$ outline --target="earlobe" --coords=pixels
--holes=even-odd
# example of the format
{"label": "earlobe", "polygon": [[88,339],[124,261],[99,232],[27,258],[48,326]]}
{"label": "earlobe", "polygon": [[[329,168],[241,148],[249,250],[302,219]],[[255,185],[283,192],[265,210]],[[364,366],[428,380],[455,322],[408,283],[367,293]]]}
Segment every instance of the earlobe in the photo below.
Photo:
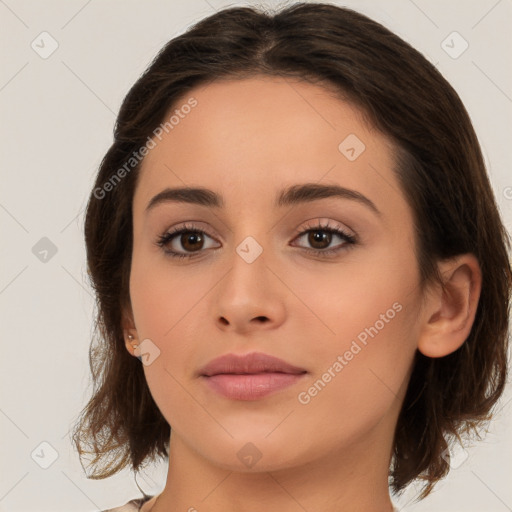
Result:
{"label": "earlobe", "polygon": [[137,349],[139,343],[136,329],[134,323],[132,313],[128,314],[124,313],[123,318],[123,331],[125,344],[126,348],[131,355],[138,356]]}
{"label": "earlobe", "polygon": [[455,351],[463,345],[470,333],[474,322],[481,290],[482,279],[480,266],[476,257],[472,254],[465,254],[439,263],[440,272],[443,277],[444,289],[438,284],[429,295],[424,309],[425,314],[421,319],[422,324],[418,341],[418,349],[423,355],[433,358],[443,357]]}
{"label": "earlobe", "polygon": [[125,343],[128,350],[130,354],[140,359],[140,352],[138,349],[139,344],[138,340],[136,336],[132,334],[127,334],[128,341],[127,339],[127,342],[125,337]]}

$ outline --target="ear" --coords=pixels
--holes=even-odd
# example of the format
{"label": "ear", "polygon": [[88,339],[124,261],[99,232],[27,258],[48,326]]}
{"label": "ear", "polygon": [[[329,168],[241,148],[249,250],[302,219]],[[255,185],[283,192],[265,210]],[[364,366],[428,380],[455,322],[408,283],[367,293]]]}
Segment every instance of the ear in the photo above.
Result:
{"label": "ear", "polygon": [[126,348],[131,355],[137,356],[139,355],[135,348],[139,345],[139,342],[131,308],[130,306],[129,308],[124,310],[122,314],[122,323],[124,339]]}
{"label": "ear", "polygon": [[418,350],[427,357],[436,358],[446,356],[461,347],[468,337],[474,322],[481,291],[482,278],[481,271],[477,258],[472,254],[466,254],[438,263],[440,272],[443,277],[444,289],[438,284],[434,285],[427,293],[423,310],[421,330],[418,341]]}

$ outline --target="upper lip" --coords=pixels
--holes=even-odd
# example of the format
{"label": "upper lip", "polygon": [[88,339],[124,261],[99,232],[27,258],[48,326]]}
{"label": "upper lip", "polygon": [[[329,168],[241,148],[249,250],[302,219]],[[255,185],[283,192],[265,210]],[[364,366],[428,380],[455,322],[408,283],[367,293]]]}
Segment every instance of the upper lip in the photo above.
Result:
{"label": "upper lip", "polygon": [[275,372],[293,374],[297,374],[306,373],[306,370],[290,364],[278,358],[263,353],[255,352],[243,355],[231,354],[226,354],[212,360],[206,365],[199,370],[200,376],[211,376],[219,374],[250,374],[270,372]]}

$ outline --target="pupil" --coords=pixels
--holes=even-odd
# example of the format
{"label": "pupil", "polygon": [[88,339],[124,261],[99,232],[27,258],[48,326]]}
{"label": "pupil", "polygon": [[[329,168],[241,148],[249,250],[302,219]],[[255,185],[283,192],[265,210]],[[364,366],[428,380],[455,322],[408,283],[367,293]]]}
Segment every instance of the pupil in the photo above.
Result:
{"label": "pupil", "polygon": [[[313,231],[315,232],[310,232],[309,237],[309,241],[312,246],[316,248],[325,248],[325,246],[322,246],[322,241],[325,245],[325,242],[327,242],[326,246],[328,246],[330,242],[332,234],[324,231]],[[316,246],[317,243],[320,243],[321,246],[319,247]]]}
{"label": "pupil", "polygon": [[[185,249],[189,249],[191,250],[198,249],[198,247],[194,247],[194,243],[199,243],[203,240],[202,239],[201,235],[197,233],[194,233],[190,234],[184,234],[183,236],[185,241],[183,244],[183,237],[182,240],[182,244]],[[191,245],[191,248],[186,246]]]}

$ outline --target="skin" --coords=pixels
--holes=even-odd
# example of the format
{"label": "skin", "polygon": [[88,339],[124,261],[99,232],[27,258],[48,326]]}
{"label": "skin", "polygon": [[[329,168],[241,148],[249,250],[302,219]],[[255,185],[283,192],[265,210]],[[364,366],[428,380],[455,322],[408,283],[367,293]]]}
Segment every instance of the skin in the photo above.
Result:
{"label": "skin", "polygon": [[[259,76],[250,79],[218,82],[191,90],[178,106],[192,96],[199,102],[145,157],[133,201],[134,242],[130,283],[131,310],[125,314],[126,348],[134,355],[132,336],[137,344],[148,338],[161,352],[144,370],[151,393],[171,428],[169,473],[164,491],[145,505],[142,512],[183,511],[345,511],[388,512],[392,510],[387,482],[394,430],[417,349],[431,357],[441,357],[457,349],[469,335],[481,288],[481,273],[474,257],[467,254],[441,264],[447,292],[436,286],[420,290],[418,265],[414,255],[413,216],[393,172],[393,147],[386,137],[367,124],[356,108],[330,94],[326,88],[300,81]],[[255,351],[271,354],[308,371],[300,383],[257,401],[232,401],[211,391],[197,376],[198,369],[214,358],[225,353],[243,354]],[[358,191],[373,202],[381,214],[354,200],[333,197],[275,209],[274,197],[284,187],[305,182],[338,185]],[[357,354],[305,405],[297,397],[325,374],[365,328],[370,328],[397,302],[402,308]],[[193,222],[196,228],[209,231],[192,259],[171,259],[154,241],[168,230]],[[149,200],[168,186],[203,186],[224,196],[222,210],[184,203],[163,203],[144,213]],[[330,242],[313,246],[304,233],[320,220],[359,237],[356,245],[348,245],[335,234]],[[365,150],[352,162],[337,147],[351,133],[365,144]],[[235,250],[250,235],[264,250],[250,265]],[[251,442],[262,457],[249,469],[236,454]],[[307,249],[343,247],[330,258],[315,257]],[[186,253],[178,234],[171,245],[175,251]]]}

